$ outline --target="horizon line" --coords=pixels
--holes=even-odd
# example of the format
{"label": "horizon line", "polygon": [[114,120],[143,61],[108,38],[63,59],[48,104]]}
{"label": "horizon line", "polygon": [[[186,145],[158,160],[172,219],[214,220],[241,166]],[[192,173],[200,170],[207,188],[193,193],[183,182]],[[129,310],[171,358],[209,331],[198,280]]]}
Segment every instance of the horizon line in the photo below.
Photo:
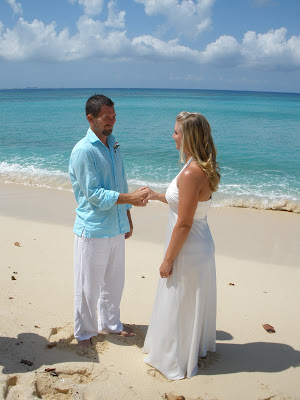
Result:
{"label": "horizon line", "polygon": [[98,89],[105,90],[174,90],[178,90],[182,91],[186,90],[193,91],[218,91],[239,92],[262,93],[268,93],[291,94],[300,94],[300,92],[294,92],[274,91],[266,90],[268,91],[258,90],[231,89],[221,89],[187,88],[164,88],[156,87],[158,88],[136,87],[47,87],[29,86],[27,87],[1,88],[0,87],[0,91],[6,91],[21,90],[28,91],[33,90],[31,91],[40,90],[92,90]]}

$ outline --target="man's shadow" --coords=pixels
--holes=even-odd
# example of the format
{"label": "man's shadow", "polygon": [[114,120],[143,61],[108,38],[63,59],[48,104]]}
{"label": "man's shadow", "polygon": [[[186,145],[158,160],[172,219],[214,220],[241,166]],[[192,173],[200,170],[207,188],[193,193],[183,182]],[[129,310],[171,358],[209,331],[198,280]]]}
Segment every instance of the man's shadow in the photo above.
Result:
{"label": "man's shadow", "polygon": [[56,334],[60,329],[52,329],[49,341],[44,337],[34,333],[20,333],[17,338],[11,337],[0,337],[0,365],[3,365],[2,374],[8,374],[23,373],[33,371],[39,369],[42,365],[46,368],[55,364],[72,362],[88,362],[99,363],[99,357],[98,350],[105,342],[123,346],[135,346],[141,349],[143,346],[145,335],[148,327],[143,325],[127,325],[135,332],[135,336],[125,338],[117,334],[99,334],[92,338],[93,347],[89,348],[79,347],[73,340],[74,338],[69,329],[65,330],[62,328],[63,335],[60,335],[56,342]]}
{"label": "man's shadow", "polygon": [[47,367],[57,363],[74,362],[99,362],[98,355],[94,350],[78,349],[78,346],[71,344],[67,344],[63,347],[59,345],[60,344],[52,346],[46,338],[34,333],[20,333],[17,338],[7,337],[0,337],[0,365],[3,365],[2,373],[6,374],[23,373],[33,371],[43,366]]}

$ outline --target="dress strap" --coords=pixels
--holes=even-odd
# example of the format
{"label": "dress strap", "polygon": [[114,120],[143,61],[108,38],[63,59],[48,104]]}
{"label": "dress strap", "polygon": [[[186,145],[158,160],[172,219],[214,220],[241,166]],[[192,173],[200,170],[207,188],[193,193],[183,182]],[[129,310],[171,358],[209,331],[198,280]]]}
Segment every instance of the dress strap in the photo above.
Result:
{"label": "dress strap", "polygon": [[192,156],[185,165],[184,168],[188,166],[193,160]]}
{"label": "dress strap", "polygon": [[185,164],[180,171],[176,177],[177,179],[178,177],[183,171],[193,160],[192,156]]}
{"label": "dress strap", "polygon": [[181,170],[180,173],[193,161],[193,160],[192,156],[185,164]]}

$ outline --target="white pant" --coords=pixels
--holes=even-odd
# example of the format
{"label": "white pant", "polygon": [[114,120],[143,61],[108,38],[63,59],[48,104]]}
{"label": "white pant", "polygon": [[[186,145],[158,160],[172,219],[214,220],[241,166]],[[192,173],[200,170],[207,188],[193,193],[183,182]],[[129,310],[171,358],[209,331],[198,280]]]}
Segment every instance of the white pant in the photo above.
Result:
{"label": "white pant", "polygon": [[88,238],[75,235],[74,258],[74,306],[75,310],[74,323],[74,335],[77,340],[85,340],[97,335],[100,332],[120,332],[124,329],[120,319],[120,303],[124,285],[125,271],[125,236],[122,234],[111,238]]}

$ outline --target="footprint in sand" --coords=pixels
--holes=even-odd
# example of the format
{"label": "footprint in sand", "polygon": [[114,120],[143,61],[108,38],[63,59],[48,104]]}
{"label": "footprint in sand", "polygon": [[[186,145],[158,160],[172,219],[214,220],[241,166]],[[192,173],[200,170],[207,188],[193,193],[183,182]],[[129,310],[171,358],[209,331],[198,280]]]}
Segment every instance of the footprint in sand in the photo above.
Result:
{"label": "footprint in sand", "polygon": [[86,384],[92,381],[92,372],[85,368],[75,370],[77,369],[70,369],[66,370],[56,369],[57,376],[53,376],[47,373],[39,373],[34,383],[36,394],[40,399],[46,399],[65,400],[78,398],[82,398],[83,392]]}
{"label": "footprint in sand", "polygon": [[13,395],[13,392],[16,392],[15,388],[17,384],[18,380],[17,376],[12,376],[5,379],[2,378],[0,384],[0,398],[7,399]]}
{"label": "footprint in sand", "polygon": [[1,399],[8,400],[37,400],[42,398],[37,396],[35,390],[34,386],[28,380],[28,375],[24,376],[10,376],[4,381],[0,382],[0,393]]}
{"label": "footprint in sand", "polygon": [[56,343],[58,346],[58,342],[61,345],[67,345],[73,342],[74,340],[73,327],[71,323],[70,323],[63,327],[58,327],[52,328],[48,339],[50,343]]}
{"label": "footprint in sand", "polygon": [[162,382],[168,382],[169,380],[163,376],[160,372],[153,368],[147,370],[147,374],[151,376],[156,378]]}
{"label": "footprint in sand", "polygon": [[93,346],[88,348],[86,347],[80,347],[74,337],[73,330],[73,324],[69,323],[63,327],[52,328],[48,340],[49,342],[47,346],[50,349],[55,347],[61,350],[70,351],[75,351],[77,355],[90,358],[94,358],[98,355],[103,353],[109,346],[109,344],[106,339],[106,335],[99,335],[92,338],[92,342]]}
{"label": "footprint in sand", "polygon": [[40,399],[53,400],[80,400],[84,398],[84,393],[86,389],[86,385],[94,381],[98,382],[107,380],[109,376],[107,369],[98,365],[93,367],[73,368],[72,366],[64,368],[55,368],[56,375],[54,376],[42,369],[22,376],[11,376],[0,382],[0,398],[4,400],[36,400]]}
{"label": "footprint in sand", "polygon": [[57,367],[55,371],[58,376],[53,376],[48,373],[39,373],[35,381],[36,395],[43,399],[68,400],[72,400],[85,398],[83,393],[86,389],[86,385],[94,381],[104,381],[108,379],[109,375],[106,368],[98,365],[98,366],[77,369],[72,367],[61,369]]}

